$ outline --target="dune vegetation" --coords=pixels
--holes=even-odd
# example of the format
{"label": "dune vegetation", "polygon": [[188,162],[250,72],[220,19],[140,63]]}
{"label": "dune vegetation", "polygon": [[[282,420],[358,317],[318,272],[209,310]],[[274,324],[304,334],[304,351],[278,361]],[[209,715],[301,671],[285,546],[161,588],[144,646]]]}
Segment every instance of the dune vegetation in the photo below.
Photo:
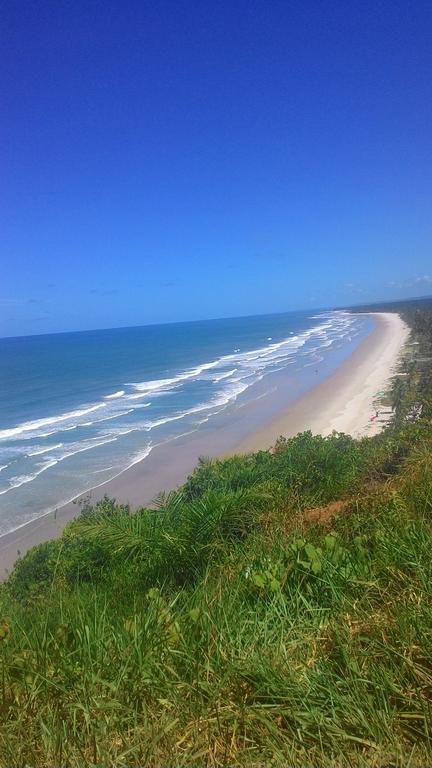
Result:
{"label": "dune vegetation", "polygon": [[422,766],[432,764],[432,301],[396,306],[413,330],[387,402],[393,413],[390,424],[379,436],[357,440],[337,433],[325,438],[306,433],[278,441],[273,450],[216,461],[203,460],[181,489],[158,498],[156,509],[134,511],[107,499],[83,511],[65,530],[62,537],[34,548],[20,560],[0,592],[0,766],[280,766]]}

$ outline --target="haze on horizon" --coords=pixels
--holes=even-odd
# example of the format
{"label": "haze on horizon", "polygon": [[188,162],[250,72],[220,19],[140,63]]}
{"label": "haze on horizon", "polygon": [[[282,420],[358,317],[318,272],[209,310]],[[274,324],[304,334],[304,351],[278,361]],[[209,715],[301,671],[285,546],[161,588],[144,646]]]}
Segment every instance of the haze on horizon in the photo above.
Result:
{"label": "haze on horizon", "polygon": [[432,5],[421,1],[412,6],[399,1],[324,4],[259,0],[120,2],[47,0],[33,3],[6,3],[2,8],[1,125],[2,130],[0,336],[5,336],[269,313],[413,297],[432,293],[432,152]]}

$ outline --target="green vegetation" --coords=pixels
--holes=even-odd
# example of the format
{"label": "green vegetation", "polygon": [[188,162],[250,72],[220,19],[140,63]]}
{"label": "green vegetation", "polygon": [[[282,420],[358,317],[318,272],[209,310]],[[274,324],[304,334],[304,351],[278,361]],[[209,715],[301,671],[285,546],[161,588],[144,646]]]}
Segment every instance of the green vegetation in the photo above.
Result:
{"label": "green vegetation", "polygon": [[157,509],[134,513],[108,499],[82,512],[59,539],[35,548],[20,561],[0,593],[0,766],[252,766],[421,766],[432,764],[432,456],[431,393],[432,304],[403,308],[414,334],[391,394],[394,420],[381,436],[356,441],[342,434],[323,438],[306,433],[277,443],[273,452],[202,462],[180,491],[159,498]]}

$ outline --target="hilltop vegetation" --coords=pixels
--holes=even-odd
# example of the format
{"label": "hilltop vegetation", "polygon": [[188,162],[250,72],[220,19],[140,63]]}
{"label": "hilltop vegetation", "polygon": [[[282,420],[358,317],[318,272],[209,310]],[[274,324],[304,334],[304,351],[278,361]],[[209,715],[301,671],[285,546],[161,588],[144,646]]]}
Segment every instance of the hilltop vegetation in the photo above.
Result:
{"label": "hilltop vegetation", "polygon": [[402,308],[414,333],[390,395],[395,416],[383,434],[357,441],[345,435],[314,437],[309,433],[278,441],[273,451],[215,461],[204,460],[179,491],[160,497],[157,510],[131,511],[107,498],[69,524],[62,537],[35,548],[20,561],[0,593],[0,766],[222,766],[226,765],[417,766],[431,764],[432,644],[432,366],[432,302]]}

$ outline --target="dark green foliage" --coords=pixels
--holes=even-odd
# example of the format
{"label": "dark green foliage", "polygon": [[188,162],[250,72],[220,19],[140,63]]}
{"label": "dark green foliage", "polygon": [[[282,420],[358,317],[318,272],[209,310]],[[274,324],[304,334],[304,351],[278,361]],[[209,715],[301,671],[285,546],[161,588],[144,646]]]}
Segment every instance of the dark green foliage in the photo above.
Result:
{"label": "dark green foliage", "polygon": [[222,460],[213,460],[202,458],[193,474],[189,477],[184,486],[184,494],[187,501],[197,498],[209,490],[224,489],[235,491],[245,488],[249,489],[262,481],[269,476],[269,471],[272,464],[272,455],[267,451],[260,451],[256,453],[244,456],[238,455]]}
{"label": "dark green foliage", "polygon": [[305,506],[322,503],[343,494],[352,487],[357,480],[363,476],[368,465],[379,464],[380,441],[357,441],[347,435],[336,433],[327,437],[313,436],[311,432],[305,432],[289,439],[281,437],[276,444],[272,453],[263,451],[246,456],[236,456],[222,460],[202,460],[199,466],[185,484],[185,498],[191,500],[199,497],[210,488],[225,492],[246,488],[256,487],[266,483],[272,483],[274,488],[278,488]]}
{"label": "dark green foliage", "polygon": [[12,594],[18,598],[26,598],[32,596],[41,589],[51,586],[56,569],[58,565],[60,552],[62,548],[62,540],[52,540],[34,547],[25,554],[23,558],[19,559],[9,580],[8,585]]}
{"label": "dark green foliage", "polygon": [[132,514],[121,509],[107,517],[103,514],[88,515],[74,523],[71,533],[77,542],[90,542],[92,547],[104,553],[107,564],[119,558],[123,567],[132,567],[139,573],[143,584],[149,585],[169,581],[179,584],[198,575],[206,565],[210,557],[229,541],[244,538],[258,524],[259,516],[268,497],[263,489],[257,489],[251,488],[225,492],[210,490],[193,500],[186,502],[182,491],[162,497],[158,510],[142,510]]}
{"label": "dark green foliage", "polygon": [[[280,438],[273,451],[215,461],[203,460],[181,490],[161,497],[157,509],[132,512],[108,499],[85,509],[58,540],[36,547],[22,559],[0,592],[0,766],[165,766],[284,765],[345,766],[422,766],[432,764],[431,724],[432,692],[432,432],[430,420],[431,378],[424,351],[430,346],[432,311],[425,306],[405,310],[420,343],[409,348],[405,359],[403,383],[393,385],[394,421],[382,435],[358,441],[344,435],[317,438],[306,432],[288,440]],[[338,513],[323,524],[308,522],[309,509],[342,499]]]}

